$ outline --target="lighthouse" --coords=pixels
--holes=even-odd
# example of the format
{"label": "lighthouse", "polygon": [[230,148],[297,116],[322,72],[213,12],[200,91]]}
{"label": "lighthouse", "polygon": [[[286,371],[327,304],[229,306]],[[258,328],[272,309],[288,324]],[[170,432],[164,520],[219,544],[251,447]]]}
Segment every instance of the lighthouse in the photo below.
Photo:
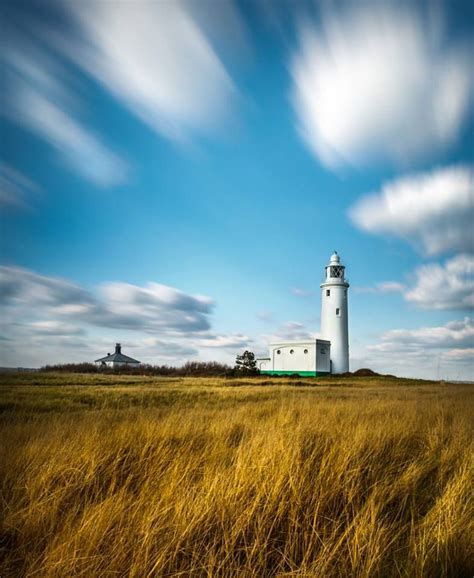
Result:
{"label": "lighthouse", "polygon": [[320,286],[322,291],[321,302],[321,337],[331,342],[331,373],[343,373],[349,371],[348,317],[348,292],[349,284],[345,276],[345,268],[342,264],[338,254],[335,251],[325,269],[325,277]]}
{"label": "lighthouse", "polygon": [[348,292],[349,284],[345,276],[345,268],[342,264],[338,255],[335,251],[325,269],[325,277],[321,285],[322,294],[321,315],[321,337],[315,337],[302,341],[282,341],[269,343],[268,356],[256,358],[257,366],[262,374],[279,375],[322,376],[331,374],[339,374],[349,371],[348,320]]}

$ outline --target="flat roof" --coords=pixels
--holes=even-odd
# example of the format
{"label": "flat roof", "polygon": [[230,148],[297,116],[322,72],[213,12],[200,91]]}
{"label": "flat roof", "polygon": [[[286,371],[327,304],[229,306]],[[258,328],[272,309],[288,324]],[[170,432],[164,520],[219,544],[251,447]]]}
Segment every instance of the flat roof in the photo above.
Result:
{"label": "flat roof", "polygon": [[330,343],[330,340],[327,340],[318,338],[316,339],[308,340],[294,341],[290,341],[272,342],[268,345],[272,346],[293,345],[315,344],[315,343],[319,342]]}

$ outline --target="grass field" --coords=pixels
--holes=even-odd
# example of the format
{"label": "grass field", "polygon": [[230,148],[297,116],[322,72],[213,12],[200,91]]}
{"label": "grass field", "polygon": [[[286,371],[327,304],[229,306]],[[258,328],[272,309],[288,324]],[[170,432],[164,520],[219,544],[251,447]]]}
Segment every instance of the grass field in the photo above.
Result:
{"label": "grass field", "polygon": [[29,373],[2,375],[0,406],[2,530],[0,576],[98,576],[185,576],[412,577],[473,576],[472,445],[474,387],[382,378],[268,379],[170,378]]}

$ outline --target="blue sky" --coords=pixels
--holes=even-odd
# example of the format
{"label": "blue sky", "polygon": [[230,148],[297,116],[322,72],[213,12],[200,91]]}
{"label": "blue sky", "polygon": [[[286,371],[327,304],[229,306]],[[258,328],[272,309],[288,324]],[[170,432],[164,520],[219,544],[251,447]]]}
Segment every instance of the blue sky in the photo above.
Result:
{"label": "blue sky", "polygon": [[307,2],[136,2],[2,2],[2,90],[0,190],[1,222],[2,345],[1,366],[29,366],[96,359],[121,341],[125,352],[146,362],[179,364],[189,359],[214,359],[231,362],[244,347],[261,354],[273,338],[302,338],[318,335],[322,270],[334,248],[341,254],[350,282],[351,369],[367,366],[383,372],[425,377],[474,378],[473,272],[473,147],[472,8],[468,2],[389,3]]}

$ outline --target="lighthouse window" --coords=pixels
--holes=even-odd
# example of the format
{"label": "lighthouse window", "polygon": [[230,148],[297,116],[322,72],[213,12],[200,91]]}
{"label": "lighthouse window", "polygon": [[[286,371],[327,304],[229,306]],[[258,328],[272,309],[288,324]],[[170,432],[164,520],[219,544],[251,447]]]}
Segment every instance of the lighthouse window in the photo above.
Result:
{"label": "lighthouse window", "polygon": [[304,354],[308,354],[308,349],[304,349]]}
{"label": "lighthouse window", "polygon": [[340,308],[336,308],[336,316],[340,316]]}
{"label": "lighthouse window", "polygon": [[277,354],[281,354],[281,350],[277,350],[276,352]]}
{"label": "lighthouse window", "polygon": [[292,349],[290,349],[290,354],[293,354],[294,352],[294,350]]}
{"label": "lighthouse window", "polygon": [[320,350],[321,355],[322,354],[326,354],[326,350],[323,346]]}
{"label": "lighthouse window", "polygon": [[330,291],[328,288],[326,291],[326,296],[330,296]]}

